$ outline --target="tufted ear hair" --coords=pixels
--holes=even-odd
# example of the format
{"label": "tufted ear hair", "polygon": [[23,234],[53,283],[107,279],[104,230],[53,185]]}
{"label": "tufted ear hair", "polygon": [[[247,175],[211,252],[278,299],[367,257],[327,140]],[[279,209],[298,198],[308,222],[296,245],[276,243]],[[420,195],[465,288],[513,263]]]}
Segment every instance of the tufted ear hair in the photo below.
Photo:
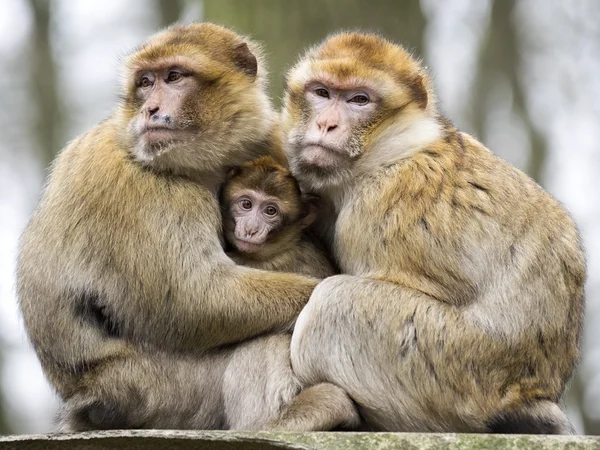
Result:
{"label": "tufted ear hair", "polygon": [[232,166],[228,168],[226,172],[225,179],[227,181],[231,179],[237,175],[241,172],[241,168],[238,166]]}
{"label": "tufted ear hair", "polygon": [[427,105],[428,105],[429,97],[426,86],[426,83],[423,75],[419,74],[411,78],[408,82],[408,86],[418,106],[423,109],[426,109]]}
{"label": "tufted ear hair", "polygon": [[250,50],[246,42],[236,45],[233,49],[233,54],[232,58],[236,66],[239,70],[247,75],[253,79],[256,78],[258,68],[258,64],[257,60],[255,56]]}

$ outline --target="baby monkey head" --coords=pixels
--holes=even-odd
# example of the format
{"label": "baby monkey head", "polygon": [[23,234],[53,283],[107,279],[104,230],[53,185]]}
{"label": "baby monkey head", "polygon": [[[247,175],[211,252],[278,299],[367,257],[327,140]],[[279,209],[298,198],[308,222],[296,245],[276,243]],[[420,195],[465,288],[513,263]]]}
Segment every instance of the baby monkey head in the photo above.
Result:
{"label": "baby monkey head", "polygon": [[414,121],[433,115],[434,110],[432,94],[425,71],[407,51],[377,35],[356,33],[343,33],[334,36],[308,51],[288,73],[283,115],[283,127],[288,138],[287,150],[293,173],[316,188],[329,184],[337,184],[356,174],[354,169],[371,151],[373,146],[393,127],[400,133]]}
{"label": "baby monkey head", "polygon": [[243,161],[249,158],[234,154],[253,142],[264,139],[274,116],[265,91],[261,51],[253,42],[225,28],[207,23],[182,26],[174,26],[150,38],[125,61],[125,90],[118,114],[126,144],[134,158],[143,164],[154,168],[172,171],[211,171],[237,160]]}
{"label": "baby monkey head", "polygon": [[296,180],[287,169],[280,165],[269,155],[243,164],[231,170],[221,190],[221,203],[223,211],[225,239],[236,251],[253,255],[256,259],[268,258],[296,243],[300,237],[303,230],[313,222],[317,214],[318,200],[315,196],[302,194]]}

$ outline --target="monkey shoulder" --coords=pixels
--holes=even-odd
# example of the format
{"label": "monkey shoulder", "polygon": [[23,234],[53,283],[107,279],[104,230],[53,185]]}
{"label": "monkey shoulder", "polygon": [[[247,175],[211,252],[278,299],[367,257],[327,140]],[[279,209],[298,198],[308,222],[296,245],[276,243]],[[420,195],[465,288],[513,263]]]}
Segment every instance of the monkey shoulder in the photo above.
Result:
{"label": "monkey shoulder", "polygon": [[42,199],[22,237],[21,248],[25,259],[34,254],[39,266],[61,267],[70,277],[70,283],[88,284],[90,273],[97,273],[92,279],[118,277],[120,273],[131,278],[139,278],[140,272],[148,279],[162,270],[165,274],[185,263],[215,260],[223,256],[219,236],[221,225],[220,211],[216,197],[200,184],[184,179],[159,175],[142,167],[130,158],[111,122],[104,122],[72,142],[59,156],[55,162]]}
{"label": "monkey shoulder", "polygon": [[[345,202],[345,212],[360,214],[366,221],[373,220],[393,225],[398,222],[410,227],[421,224],[428,218],[440,225],[439,233],[451,225],[455,229],[467,224],[480,229],[488,227],[488,232],[496,231],[509,233],[520,232],[527,228],[553,226],[558,222],[563,226],[573,226],[568,214],[562,206],[524,173],[495,155],[473,137],[457,131],[398,164],[385,168],[370,176],[350,195],[351,200]],[[382,220],[395,215],[397,220],[388,221]],[[547,215],[542,219],[539,214],[542,210]],[[462,228],[466,232],[470,232],[469,228]]]}
{"label": "monkey shoulder", "polygon": [[[417,273],[417,287],[436,279],[436,286],[427,288],[429,292],[441,289],[437,294],[441,298],[458,296],[473,297],[476,284],[485,283],[488,267],[501,267],[511,260],[513,265],[534,251],[537,257],[551,258],[542,243],[561,240],[554,251],[565,260],[573,261],[576,268],[583,267],[579,239],[575,226],[564,209],[526,175],[494,155],[474,138],[457,132],[451,139],[439,141],[399,163],[382,169],[359,181],[344,199],[335,227],[334,238],[335,258],[342,263],[342,271],[356,275],[379,274],[389,277],[404,272]],[[548,267],[548,274],[559,274],[562,270],[558,263]],[[429,261],[426,271],[421,261]]]}

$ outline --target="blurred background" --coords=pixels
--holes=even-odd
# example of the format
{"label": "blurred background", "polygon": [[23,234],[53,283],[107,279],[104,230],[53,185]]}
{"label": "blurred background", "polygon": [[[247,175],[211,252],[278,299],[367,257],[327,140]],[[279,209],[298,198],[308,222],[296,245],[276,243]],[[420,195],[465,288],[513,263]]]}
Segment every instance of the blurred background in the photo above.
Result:
{"label": "blurred background", "polygon": [[0,434],[50,432],[57,402],[28,343],[17,308],[14,277],[18,238],[39,196],[48,164],[65,143],[106,117],[117,100],[119,59],[156,30],[173,22],[211,21],[228,25],[263,42],[269,55],[273,101],[280,103],[283,75],[302,49],[340,28],[358,28],[377,31],[407,46],[424,59],[433,74],[443,111],[461,128],[477,136],[496,153],[529,174],[567,206],[581,228],[588,255],[587,313],[582,362],[565,398],[568,412],[579,433],[600,434],[600,226],[600,45],[600,2],[593,0],[149,0],[0,0]]}

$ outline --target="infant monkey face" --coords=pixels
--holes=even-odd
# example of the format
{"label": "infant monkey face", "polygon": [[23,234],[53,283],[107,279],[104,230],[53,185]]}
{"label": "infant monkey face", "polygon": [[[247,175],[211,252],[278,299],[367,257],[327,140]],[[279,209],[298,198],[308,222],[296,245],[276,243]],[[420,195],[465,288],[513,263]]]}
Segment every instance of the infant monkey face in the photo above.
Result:
{"label": "infant monkey face", "polygon": [[235,223],[233,234],[232,244],[241,252],[250,253],[255,252],[265,245],[270,234],[276,231],[281,227],[283,220],[281,209],[278,203],[278,199],[260,192],[248,190],[241,195],[232,202],[230,211]]}

